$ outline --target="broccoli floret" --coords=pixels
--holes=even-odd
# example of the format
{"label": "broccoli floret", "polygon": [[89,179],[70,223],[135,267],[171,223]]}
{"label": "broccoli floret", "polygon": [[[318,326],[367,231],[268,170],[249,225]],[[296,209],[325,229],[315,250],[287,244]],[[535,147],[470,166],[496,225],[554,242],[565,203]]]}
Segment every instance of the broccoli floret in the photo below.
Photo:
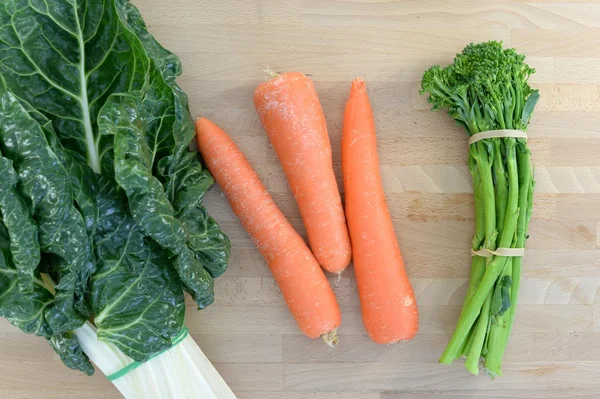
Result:
{"label": "broccoli floret", "polygon": [[429,101],[433,106],[433,111],[447,108],[450,116],[467,129],[468,133],[472,135],[481,131],[501,129],[526,129],[539,96],[538,92],[529,86],[528,79],[535,70],[525,63],[525,55],[517,53],[515,49],[503,49],[501,42],[490,41],[477,44],[469,44],[456,56],[452,65],[442,68],[438,65],[432,67],[425,72],[421,85],[421,94],[429,93]]}

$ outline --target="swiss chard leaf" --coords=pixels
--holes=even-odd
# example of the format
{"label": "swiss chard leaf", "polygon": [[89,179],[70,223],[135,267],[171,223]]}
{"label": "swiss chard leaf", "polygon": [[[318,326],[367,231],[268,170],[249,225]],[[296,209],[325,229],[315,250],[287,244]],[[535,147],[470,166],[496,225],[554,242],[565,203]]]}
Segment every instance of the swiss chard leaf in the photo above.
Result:
{"label": "swiss chard leaf", "polygon": [[115,182],[92,172],[80,155],[64,149],[58,152],[65,167],[69,170],[75,199],[85,220],[88,232],[93,238],[98,269],[92,278],[90,286],[91,295],[90,300],[99,339],[113,343],[127,355],[137,361],[145,361],[152,354],[169,348],[173,337],[177,335],[183,326],[185,306],[181,283],[176,273],[169,266],[169,260],[164,250],[145,236],[140,228],[127,212],[126,205],[118,191]]}
{"label": "swiss chard leaf", "polygon": [[[171,339],[182,329],[184,312],[183,288],[191,293],[201,309],[213,301],[213,280],[226,269],[230,248],[230,242],[201,204],[204,194],[215,182],[188,147],[195,134],[186,97],[174,80],[182,73],[179,59],[157,43],[147,30],[138,10],[126,0],[7,0],[0,3],[0,154],[5,159],[0,167],[13,167],[18,181],[7,179],[0,188],[0,222],[0,239],[0,246],[12,262],[2,275],[0,291],[24,301],[22,317],[16,317],[0,303],[0,310],[28,332],[42,332],[67,365],[89,373],[89,366],[69,330],[78,327],[88,316],[94,319],[100,339],[111,342],[132,358],[141,361],[171,345]],[[30,302],[40,287],[39,273],[47,273],[56,283],[56,297],[49,296],[36,325],[36,301]],[[34,233],[26,223],[17,227],[9,218],[15,215],[28,215],[37,227],[39,248],[34,248],[36,240],[12,239]],[[1,194],[15,189],[25,208]],[[24,275],[17,284],[15,278],[21,269]],[[32,289],[26,299],[20,289]],[[27,243],[29,252],[18,249]],[[40,260],[34,268],[36,252]]]}
{"label": "swiss chard leaf", "polygon": [[81,325],[90,312],[85,299],[88,278],[96,270],[90,241],[81,215],[73,204],[69,175],[56,155],[49,146],[44,133],[37,121],[30,116],[12,94],[0,88],[0,147],[5,155],[12,159],[19,178],[21,191],[32,211],[33,217],[38,226],[40,247],[43,251],[54,255],[53,263],[60,278],[56,288],[56,297],[54,305],[47,310],[47,319],[54,333],[67,332]]}
{"label": "swiss chard leaf", "polygon": [[89,359],[82,349],[77,338],[71,333],[62,333],[46,338],[49,344],[60,357],[64,364],[72,369],[81,371],[90,376],[94,374],[94,368]]}
{"label": "swiss chard leaf", "polygon": [[197,257],[213,277],[219,276],[226,270],[230,252],[230,242],[228,238],[220,229],[217,223],[210,217],[201,203],[205,192],[214,184],[214,180],[207,170],[203,169],[191,153],[184,153],[173,162],[173,156],[161,159],[159,163],[159,176],[163,176],[163,182],[168,199],[173,205],[178,220],[182,221],[188,235],[188,244],[196,253]]}
{"label": "swiss chard leaf", "polygon": [[132,216],[144,231],[163,247],[168,249],[176,258],[173,263],[185,288],[193,297],[201,309],[213,302],[212,279],[187,244],[187,232],[182,222],[175,217],[175,211],[167,196],[161,183],[152,173],[152,152],[148,145],[146,136],[148,115],[141,99],[132,95],[112,96],[100,117],[100,123],[104,131],[114,134],[115,179],[127,194]]}
{"label": "swiss chard leaf", "polygon": [[209,216],[205,208],[201,205],[196,205],[187,215],[186,217],[181,219],[188,234],[188,245],[195,251],[197,258],[213,277],[217,277],[225,272],[230,253],[230,242],[227,236],[221,231],[219,226],[213,218]]}
{"label": "swiss chard leaf", "polygon": [[18,288],[18,273],[11,260],[8,232],[4,225],[0,222],[0,317],[4,317],[11,323],[25,332],[45,337],[49,344],[57,353],[68,367],[82,371],[89,375],[93,374],[94,369],[88,358],[83,352],[77,339],[69,333],[62,333],[54,335],[45,317],[46,311],[54,302],[54,296],[37,274],[33,279],[33,285],[28,292],[24,292]]}
{"label": "swiss chard leaf", "polygon": [[[18,273],[12,262],[10,255],[8,237],[2,238],[2,234],[0,234],[0,317],[6,318],[9,322],[27,333],[43,336],[51,336],[51,330],[45,318],[46,310],[54,304],[54,296],[47,290],[42,282],[36,279],[34,281],[31,292],[26,293],[21,291],[18,286]],[[4,226],[0,223],[2,226],[0,229],[6,231]]]}
{"label": "swiss chard leaf", "polygon": [[69,170],[75,199],[86,222],[88,233],[93,239],[98,270],[91,279],[90,289],[91,293],[90,300],[99,339],[115,344],[127,355],[137,361],[145,361],[152,354],[169,348],[173,337],[177,335],[183,326],[185,306],[181,283],[176,273],[169,266],[169,260],[162,248],[144,236],[142,231],[127,212],[126,205],[118,191],[115,182],[94,173],[79,155],[64,149],[58,152],[64,166]]}
{"label": "swiss chard leaf", "polygon": [[205,170],[197,161],[195,154],[189,152],[183,154],[177,159],[173,156],[162,158],[158,164],[158,175],[163,183],[168,198],[177,212],[177,217],[182,219],[198,205],[201,204],[204,194],[214,185],[214,180],[206,168]]}
{"label": "swiss chard leaf", "polygon": [[16,96],[53,121],[54,127],[63,145],[83,155],[94,171],[99,172],[102,166],[106,166],[108,171],[112,170],[110,155],[112,140],[103,136],[97,127],[96,118],[107,97],[113,92],[126,92],[140,88],[147,76],[148,62],[143,50],[122,23],[116,7],[123,7],[122,1],[108,0],[50,0],[12,0],[0,5],[0,49],[1,53],[0,70],[9,88]]}
{"label": "swiss chard leaf", "polygon": [[[197,258],[214,278],[225,271],[230,253],[230,241],[213,219],[208,216],[201,204],[204,194],[214,183],[212,176],[199,163],[196,154],[189,152],[188,146],[194,135],[194,126],[188,111],[188,98],[175,82],[175,78],[181,74],[181,65],[179,59],[161,46],[148,32],[139,11],[133,6],[125,1],[122,10],[123,19],[127,24],[129,30],[135,34],[142,44],[151,60],[151,65],[155,67],[147,84],[144,88],[143,106],[149,115],[161,115],[161,118],[153,118],[147,125],[147,141],[151,156],[150,166],[157,177],[163,184],[168,199],[173,205],[176,217],[187,230],[187,243],[195,252]],[[191,235],[202,236],[202,243],[194,243]],[[202,308],[207,300],[197,301]],[[163,104],[170,104],[166,108]],[[155,144],[161,142],[162,146]]]}
{"label": "swiss chard leaf", "polygon": [[100,191],[96,196],[100,213],[109,217],[96,227],[96,253],[99,260],[97,273],[91,279],[92,302],[94,309],[98,338],[113,343],[134,360],[145,361],[152,354],[169,348],[173,339],[183,327],[185,307],[182,285],[176,273],[169,265],[169,258],[161,247],[143,234],[141,229],[130,216],[124,213],[120,206],[118,195],[108,180],[100,181]]}
{"label": "swiss chard leaf", "polygon": [[32,292],[36,269],[40,261],[40,249],[37,236],[37,227],[32,219],[27,206],[17,190],[18,177],[11,160],[4,158],[0,152],[0,197],[0,214],[9,234],[11,255],[17,271],[19,289],[24,292]]}

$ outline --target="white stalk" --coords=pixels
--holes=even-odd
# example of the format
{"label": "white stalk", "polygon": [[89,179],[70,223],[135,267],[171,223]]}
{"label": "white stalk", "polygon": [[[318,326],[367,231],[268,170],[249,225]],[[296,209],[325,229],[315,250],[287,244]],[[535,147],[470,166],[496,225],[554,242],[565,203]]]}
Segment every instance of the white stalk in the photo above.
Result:
{"label": "white stalk", "polygon": [[[191,336],[187,335],[181,342],[165,352],[153,358],[119,378],[111,381],[126,399],[177,399],[188,398],[211,399],[236,399],[235,395],[200,349]],[[82,327],[74,331],[84,351],[90,359],[107,376],[113,374],[134,361],[112,344],[102,342],[98,340],[95,327],[87,321]]]}

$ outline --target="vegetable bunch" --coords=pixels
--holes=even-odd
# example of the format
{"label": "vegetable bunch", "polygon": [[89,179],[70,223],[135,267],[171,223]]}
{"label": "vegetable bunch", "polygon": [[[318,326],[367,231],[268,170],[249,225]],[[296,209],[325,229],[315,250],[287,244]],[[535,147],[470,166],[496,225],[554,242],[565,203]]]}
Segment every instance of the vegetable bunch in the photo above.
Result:
{"label": "vegetable bunch", "polygon": [[213,278],[225,272],[231,243],[202,205],[203,194],[213,185],[213,178],[187,146],[195,135],[186,97],[174,80],[182,72],[179,59],[159,45],[148,32],[138,10],[126,0],[66,0],[38,1],[6,0],[0,7],[0,315],[25,332],[45,337],[67,366],[92,374],[94,370],[73,331],[80,328],[86,320],[93,320],[98,339],[115,346],[130,358],[141,362],[172,346],[172,339],[181,332],[184,322],[184,289],[191,295],[200,309],[213,302]]}
{"label": "vegetable bunch", "polygon": [[[525,63],[525,56],[512,49],[504,49],[498,41],[467,45],[456,57],[453,64],[444,68],[435,65],[424,73],[421,93],[429,93],[429,101],[433,106],[433,110],[448,109],[448,114],[472,136],[483,131],[512,129],[525,131],[540,94],[529,86],[528,79],[534,70]],[[527,231],[532,209],[533,176],[527,139],[511,137],[499,137],[480,140],[470,145],[468,163],[474,185],[476,228],[472,243],[473,251],[484,249],[493,251],[499,248],[524,248],[527,235]],[[485,369],[492,377],[501,374],[501,362],[515,315],[522,257],[493,256],[473,256],[468,291],[456,329],[440,360],[441,363],[451,363],[462,355],[466,357],[465,367],[473,374],[478,374],[480,358],[483,358]]]}

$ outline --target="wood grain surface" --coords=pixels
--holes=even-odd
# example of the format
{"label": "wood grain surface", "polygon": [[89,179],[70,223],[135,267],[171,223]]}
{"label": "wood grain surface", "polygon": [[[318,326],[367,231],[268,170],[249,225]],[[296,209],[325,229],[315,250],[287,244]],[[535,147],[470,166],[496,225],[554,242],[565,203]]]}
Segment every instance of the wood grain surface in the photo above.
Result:
{"label": "wood grain surface", "polygon": [[[135,0],[156,39],[182,58],[185,74],[178,80],[189,96],[192,114],[207,116],[229,132],[247,156],[282,209],[302,235],[304,230],[281,169],[254,112],[252,93],[267,66],[276,71],[299,70],[313,77],[327,117],[337,175],[340,182],[340,139],[343,108],[353,76],[362,76],[366,81],[375,111],[382,173],[389,205],[421,309],[421,328],[413,342],[379,347],[368,339],[362,326],[352,268],[338,281],[331,279],[344,312],[339,347],[332,350],[299,334],[262,259],[216,187],[207,195],[206,206],[232,239],[233,247],[230,269],[216,283],[216,304],[198,313],[190,301],[186,323],[192,335],[241,399],[325,399],[600,398],[600,52],[600,2],[559,0],[520,1],[418,0],[405,1],[259,0]],[[469,375],[459,361],[450,367],[436,363],[454,327],[465,292],[470,265],[469,248],[473,225],[472,187],[466,166],[467,137],[445,114],[429,112],[426,99],[418,93],[420,76],[433,63],[447,64],[469,42],[497,39],[526,53],[530,64],[538,70],[531,80],[542,96],[529,129],[535,165],[536,193],[517,318],[504,363],[504,376],[494,381]],[[21,333],[4,321],[0,321],[0,398],[118,398],[118,393],[100,372],[89,378],[65,368],[44,341]]]}

